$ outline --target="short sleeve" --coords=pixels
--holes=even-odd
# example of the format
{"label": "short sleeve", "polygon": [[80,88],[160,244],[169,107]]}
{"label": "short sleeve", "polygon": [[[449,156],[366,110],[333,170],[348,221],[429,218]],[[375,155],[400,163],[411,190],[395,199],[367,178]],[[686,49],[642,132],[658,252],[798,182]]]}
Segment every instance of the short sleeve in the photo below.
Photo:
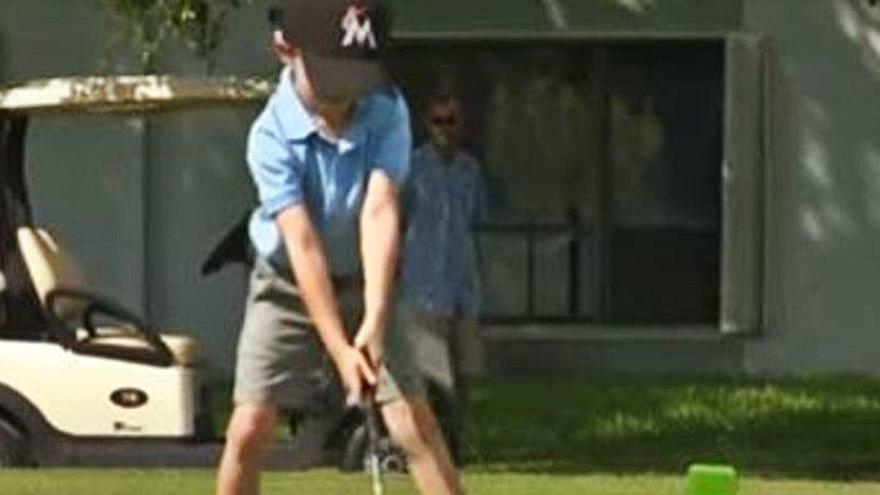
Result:
{"label": "short sleeve", "polygon": [[283,140],[269,129],[260,125],[259,120],[250,133],[247,150],[247,160],[249,169],[256,187],[262,210],[266,215],[273,217],[286,208],[302,203],[304,199],[302,183],[302,164]]}
{"label": "short sleeve", "polygon": [[382,105],[378,106],[377,111],[382,113],[379,125],[374,128],[371,138],[371,150],[370,167],[374,170],[382,170],[399,186],[405,182],[410,170],[410,162],[412,142],[409,111],[405,99],[397,90],[385,97]]}

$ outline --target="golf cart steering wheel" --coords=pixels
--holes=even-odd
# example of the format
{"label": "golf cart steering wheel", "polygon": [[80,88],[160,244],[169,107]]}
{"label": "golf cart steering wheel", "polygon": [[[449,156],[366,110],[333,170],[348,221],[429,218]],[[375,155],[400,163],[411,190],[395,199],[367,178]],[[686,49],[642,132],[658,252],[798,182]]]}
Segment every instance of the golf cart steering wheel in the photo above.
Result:
{"label": "golf cart steering wheel", "polygon": [[[46,297],[46,304],[51,325],[62,345],[75,351],[83,349],[90,341],[99,335],[95,321],[96,316],[104,316],[135,330],[138,336],[148,344],[153,354],[150,361],[162,366],[170,366],[174,361],[173,354],[155,329],[147,325],[136,315],[112,301],[99,295],[79,289],[59,288],[49,292]],[[83,308],[77,318],[66,317],[61,314],[59,304],[63,301],[72,301],[81,303]],[[88,335],[85,339],[77,339],[77,332],[79,328],[85,329]],[[77,320],[81,327],[71,323],[72,319]]]}

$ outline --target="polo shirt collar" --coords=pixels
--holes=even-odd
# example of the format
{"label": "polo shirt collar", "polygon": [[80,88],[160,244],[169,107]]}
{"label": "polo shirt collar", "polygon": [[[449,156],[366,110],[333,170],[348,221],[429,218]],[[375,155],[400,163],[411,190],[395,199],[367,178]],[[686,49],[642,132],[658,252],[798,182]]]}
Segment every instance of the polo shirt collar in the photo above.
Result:
{"label": "polo shirt collar", "polygon": [[357,118],[357,110],[353,115],[352,119],[343,135],[338,141],[338,148],[340,153],[344,154],[363,145],[366,140],[366,132],[364,126],[360,123],[360,119]]}
{"label": "polo shirt collar", "polygon": [[447,163],[437,150],[433,144],[429,142],[426,146],[428,158],[435,164],[442,167],[454,168],[458,166],[461,160],[462,154],[461,150],[456,151],[450,162]]}

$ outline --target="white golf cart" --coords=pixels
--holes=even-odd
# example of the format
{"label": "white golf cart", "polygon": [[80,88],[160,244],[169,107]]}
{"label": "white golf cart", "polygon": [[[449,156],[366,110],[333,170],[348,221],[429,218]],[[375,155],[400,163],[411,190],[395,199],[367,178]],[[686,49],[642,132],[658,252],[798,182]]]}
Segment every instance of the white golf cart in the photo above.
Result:
{"label": "white golf cart", "polygon": [[161,333],[93,288],[50,226],[33,225],[24,176],[25,143],[29,121],[35,114],[60,113],[86,116],[93,113],[139,114],[211,105],[251,105],[267,96],[269,89],[265,83],[227,79],[198,80],[167,77],[49,79],[0,91],[0,465],[204,465],[214,462],[218,449],[201,385],[197,342],[189,336]]}

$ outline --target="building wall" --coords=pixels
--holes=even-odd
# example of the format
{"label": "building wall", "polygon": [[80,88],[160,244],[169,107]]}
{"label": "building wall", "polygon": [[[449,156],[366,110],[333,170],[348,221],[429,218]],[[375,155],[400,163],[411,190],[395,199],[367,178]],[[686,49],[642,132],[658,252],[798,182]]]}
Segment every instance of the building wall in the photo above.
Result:
{"label": "building wall", "polygon": [[216,371],[228,369],[232,362],[232,353],[241,317],[248,275],[242,265],[235,265],[207,277],[201,276],[200,267],[216,244],[255,201],[252,197],[251,184],[244,162],[245,139],[256,108],[251,111],[229,110],[205,110],[189,114],[184,118],[172,115],[151,119],[148,143],[148,179],[149,203],[147,207],[148,256],[147,265],[149,313],[154,322],[166,328],[187,330],[199,336]]}
{"label": "building wall", "polygon": [[393,0],[398,26],[405,31],[453,31],[457,32],[473,30],[533,31],[572,30],[607,31],[674,30],[690,31],[703,30],[722,30],[738,28],[742,19],[742,0],[495,0],[481,0],[477,2],[470,0]]}
{"label": "building wall", "polygon": [[772,102],[772,152],[769,162],[765,334],[747,344],[746,368],[755,373],[777,373],[861,371],[880,372],[880,304],[876,301],[880,290],[880,107],[880,7],[868,8],[869,0],[747,0],[745,4],[745,28],[768,33],[773,37]]}
{"label": "building wall", "polygon": [[[29,149],[29,176],[38,222],[55,226],[99,286],[166,329],[189,331],[201,339],[213,370],[225,377],[230,367],[247,278],[239,267],[205,279],[198,272],[203,259],[252,201],[252,190],[242,161],[246,129],[257,108],[238,110],[211,110],[153,118],[40,119],[35,121]],[[574,0],[495,0],[477,3],[462,1],[396,0],[401,30],[458,31],[467,29],[629,31],[667,31],[736,30],[742,23],[742,0],[604,0],[593,2]],[[0,1],[0,84],[58,75],[137,72],[132,55],[102,65],[106,26],[94,0]],[[217,74],[270,75],[275,70],[266,52],[265,0],[258,0],[255,5],[233,15],[225,44],[214,61]],[[165,54],[162,71],[191,74],[203,74],[207,63],[173,48]]]}

